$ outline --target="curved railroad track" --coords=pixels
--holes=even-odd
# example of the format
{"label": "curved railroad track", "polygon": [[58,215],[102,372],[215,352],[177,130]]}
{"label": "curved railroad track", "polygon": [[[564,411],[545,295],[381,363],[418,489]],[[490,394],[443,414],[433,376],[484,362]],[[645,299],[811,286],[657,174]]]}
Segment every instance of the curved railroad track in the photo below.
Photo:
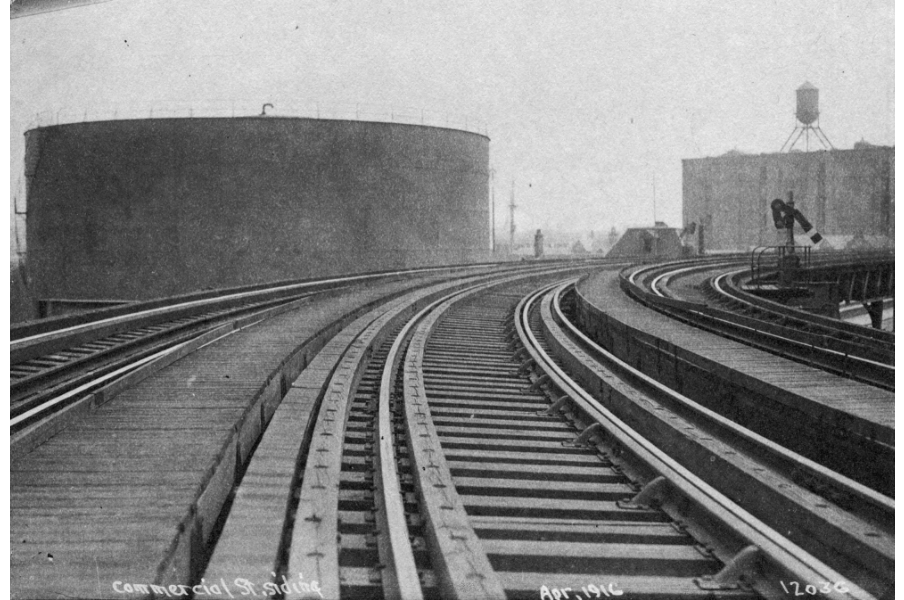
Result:
{"label": "curved railroad track", "polygon": [[[841,598],[883,598],[894,594],[894,500],[845,472],[839,472],[646,375],[639,366],[602,346],[577,323],[575,282],[593,264],[538,264],[434,273],[355,309],[324,330],[316,350],[286,361],[295,365],[261,384],[271,392],[256,397],[218,445],[189,504],[168,499],[180,524],[145,578],[127,585],[160,596],[174,588],[212,597],[251,595],[290,598],[586,598],[615,597],[707,598],[787,597],[799,592]],[[347,280],[250,291],[232,306],[201,303],[192,323],[166,335],[166,323],[188,317],[173,309],[147,308],[160,323],[142,322],[149,314],[121,314],[91,323],[72,323],[66,332],[31,332],[21,346],[67,357],[74,339],[99,353],[108,352],[131,367],[109,367],[99,391],[84,392],[96,406],[105,402],[138,379],[111,384],[120,369],[142,370],[134,361],[161,362],[142,377],[210,344],[301,309],[310,301],[358,293]],[[22,457],[66,424],[51,414],[21,428]],[[654,266],[621,279],[668,289],[667,267]],[[712,262],[679,264],[682,275],[713,269]],[[672,308],[677,299],[645,290]],[[97,341],[106,338],[124,345],[112,351]],[[213,385],[213,376],[200,375],[203,387]],[[195,411],[189,396],[180,411]]]}
{"label": "curved railroad track", "polygon": [[193,294],[166,301],[152,301],[17,325],[11,329],[10,394],[11,433],[16,436],[46,421],[49,416],[93,395],[95,404],[104,402],[107,395],[103,390],[115,382],[160,368],[204,344],[265,319],[300,307],[314,294],[338,294],[354,286],[402,277],[427,277],[445,273],[450,277],[470,272],[491,271],[499,266],[483,265],[466,268],[428,268],[297,282],[284,282]]}
{"label": "curved railroad track", "polygon": [[[673,317],[718,334],[798,361],[805,364],[889,390],[894,390],[894,335],[808,313],[757,297],[740,289],[740,281],[749,277],[749,269],[736,269],[741,261],[720,259],[716,264],[701,266],[681,263],[629,268],[621,280],[624,291],[639,301]],[[670,290],[677,279],[696,277],[696,293],[687,286],[678,291]]]}
{"label": "curved railroad track", "polygon": [[[861,584],[883,591],[888,563],[887,499],[736,428],[722,446],[734,454],[747,442],[746,454],[767,448],[779,458],[733,466],[750,485],[758,485],[751,469],[769,470],[773,497],[753,491],[765,504],[745,507],[704,479],[687,467],[686,455],[678,459],[622,420],[570,376],[550,350],[550,304],[562,288],[531,281],[474,284],[439,297],[428,296],[385,312],[344,335],[346,346],[320,396],[320,403],[291,481],[295,485],[280,535],[270,528],[249,541],[242,524],[262,508],[249,501],[263,492],[252,483],[240,485],[231,513],[204,576],[213,582],[233,571],[243,543],[257,549],[275,537],[285,540],[257,565],[261,573],[274,564],[275,581],[303,590],[314,578],[326,597],[452,598],[595,597],[622,592],[627,596],[702,597],[782,596],[782,586],[818,586],[830,596],[871,597]],[[875,503],[865,517],[831,506],[825,515],[795,525],[775,503],[779,494],[798,516],[818,510],[798,503],[803,490],[786,473],[802,467],[842,492]],[[861,521],[861,531],[840,532],[832,516]],[[827,540],[849,549],[840,557],[821,546]],[[880,567],[863,559],[863,547],[884,560]],[[870,538],[882,518],[881,544]],[[822,508],[826,500],[809,493],[810,502]],[[772,465],[786,460],[784,473]]]}

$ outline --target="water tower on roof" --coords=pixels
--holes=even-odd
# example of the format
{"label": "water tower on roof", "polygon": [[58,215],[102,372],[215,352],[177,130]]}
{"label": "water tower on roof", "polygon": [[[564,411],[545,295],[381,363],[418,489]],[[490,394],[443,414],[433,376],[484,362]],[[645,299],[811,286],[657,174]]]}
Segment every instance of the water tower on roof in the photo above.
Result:
{"label": "water tower on roof", "polygon": [[780,151],[791,151],[799,140],[803,137],[805,141],[805,151],[809,151],[809,143],[811,133],[822,145],[824,149],[835,149],[819,126],[818,89],[809,82],[806,82],[796,90],[797,101],[796,114],[797,122],[794,129]]}

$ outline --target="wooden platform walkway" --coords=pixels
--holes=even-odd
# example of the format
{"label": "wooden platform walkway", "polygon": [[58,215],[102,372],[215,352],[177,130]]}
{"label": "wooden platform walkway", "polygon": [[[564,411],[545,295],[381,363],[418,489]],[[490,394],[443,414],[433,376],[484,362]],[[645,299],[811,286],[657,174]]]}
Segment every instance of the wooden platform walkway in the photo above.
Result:
{"label": "wooden platform walkway", "polygon": [[110,598],[143,597],[151,584],[166,585],[187,581],[186,572],[200,567],[191,561],[214,527],[216,518],[239,469],[288,386],[328,339],[323,329],[341,319],[344,325],[368,303],[412,287],[414,282],[399,281],[313,300],[302,309],[283,314],[206,346],[135,386],[11,464],[11,588],[14,598]]}

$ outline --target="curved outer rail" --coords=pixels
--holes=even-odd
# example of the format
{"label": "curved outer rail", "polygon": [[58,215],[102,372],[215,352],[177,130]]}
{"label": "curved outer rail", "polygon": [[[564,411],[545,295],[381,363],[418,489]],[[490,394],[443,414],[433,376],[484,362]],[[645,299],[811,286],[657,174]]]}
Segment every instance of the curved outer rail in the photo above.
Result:
{"label": "curved outer rail", "polygon": [[[317,580],[327,597],[337,596],[340,589],[338,531],[340,486],[345,428],[350,407],[349,398],[362,376],[371,352],[388,335],[391,328],[407,321],[405,332],[409,332],[419,317],[411,318],[414,313],[437,315],[454,300],[480,289],[550,271],[548,264],[502,277],[483,274],[452,283],[438,284],[417,293],[417,299],[398,300],[351,341],[326,387],[315,420],[308,457],[303,469],[298,497],[298,506],[289,536],[287,573],[302,573]],[[380,411],[387,405],[387,412],[380,417],[376,433],[381,436],[375,447],[380,454],[380,465],[376,467],[378,488],[378,519],[389,527],[380,529],[390,537],[379,542],[381,560],[392,572],[383,576],[386,597],[419,598],[412,581],[417,582],[408,536],[393,457],[392,440],[385,383],[390,389],[385,369],[381,379]],[[428,541],[432,545],[431,557],[442,586],[455,577],[462,559],[459,536],[445,529]],[[436,505],[432,502],[441,491],[427,485],[421,502],[440,511],[438,519],[429,522],[450,524],[446,504]],[[412,337],[404,367],[406,407],[411,386],[409,356],[420,339],[424,339],[423,326],[419,325]],[[467,593],[457,597],[493,597],[489,583],[475,589],[473,577],[465,576]],[[438,444],[431,457],[431,465],[443,459]],[[387,369],[400,360],[396,347],[396,354],[387,360]],[[416,446],[424,440],[409,433],[408,442]],[[471,565],[480,560],[472,557],[466,564]],[[436,308],[434,312],[425,311],[424,306]],[[454,486],[445,491],[454,494]],[[474,589],[482,591],[475,596]],[[418,416],[407,422],[414,423]],[[423,475],[418,469],[416,477]]]}
{"label": "curved outer rail", "polygon": [[134,385],[175,361],[208,344],[256,324],[265,319],[296,308],[307,302],[307,297],[302,298],[239,317],[235,317],[220,325],[122,366],[111,372],[104,371],[91,380],[77,387],[45,400],[30,409],[11,418],[11,452],[14,456],[27,452],[66,426],[69,420],[84,415],[110,400],[127,387]]}
{"label": "curved outer rail", "polygon": [[619,282],[625,293],[647,306],[678,319],[752,346],[787,356],[823,369],[887,389],[894,389],[894,366],[866,359],[846,351],[825,347],[836,344],[827,342],[825,337],[803,334],[806,340],[801,340],[793,330],[727,311],[714,308],[705,304],[683,300],[667,296],[655,289],[647,290],[637,281],[638,277],[648,269],[628,269],[621,272]]}
{"label": "curved outer rail", "polygon": [[829,469],[774,442],[682,395],[641,372],[600,346],[575,326],[566,316],[561,307],[561,298],[566,289],[574,284],[564,284],[556,290],[553,301],[556,322],[565,328],[570,336],[576,339],[581,347],[590,351],[609,368],[613,369],[624,379],[658,396],[667,398],[676,404],[685,407],[720,429],[741,445],[749,446],[768,453],[772,460],[779,462],[789,472],[800,470],[827,483],[837,490],[869,505],[884,515],[884,518],[893,520],[895,507],[894,500],[843,475]]}
{"label": "curved outer rail", "polygon": [[801,310],[748,293],[741,289],[737,283],[750,272],[742,270],[730,271],[714,276],[709,282],[712,289],[728,301],[754,311],[773,316],[785,323],[789,323],[802,328],[809,327],[817,331],[824,331],[831,335],[840,335],[847,339],[855,340],[863,350],[874,349],[874,360],[880,360],[894,364],[894,351],[895,337],[893,333],[870,327],[864,327]]}
{"label": "curved outer rail", "polygon": [[424,529],[442,597],[459,599],[482,598],[503,600],[506,596],[502,581],[491,565],[486,553],[471,524],[470,519],[459,496],[440,443],[440,438],[431,416],[423,373],[424,357],[428,340],[444,314],[454,304],[483,290],[506,283],[502,280],[466,289],[446,298],[430,310],[423,310],[405,355],[403,369],[403,392],[409,453],[424,521]]}
{"label": "curved outer rail", "polygon": [[[524,265],[520,263],[504,262],[486,262],[482,263],[458,264],[424,267],[402,270],[396,269],[343,276],[294,280],[284,280],[182,294],[170,297],[136,301],[124,300],[122,304],[75,314],[62,315],[10,324],[10,340],[14,341],[81,326],[89,326],[102,320],[108,321],[117,317],[128,316],[138,312],[184,305],[196,302],[215,301],[221,298],[283,289],[300,288],[311,290],[317,286],[327,286],[343,283],[349,284],[422,274],[450,273],[479,269],[491,270]],[[545,259],[544,264],[569,263],[611,263],[620,261],[605,258]]]}
{"label": "curved outer rail", "polygon": [[[888,343],[871,336],[864,336],[858,331],[849,331],[853,328],[868,329],[848,324],[839,320],[827,325],[791,314],[793,308],[783,312],[761,308],[736,295],[737,288],[729,282],[741,272],[722,273],[712,278],[709,283],[712,289],[730,302],[738,303],[761,314],[766,313],[782,319],[782,323],[774,326],[776,331],[783,331],[798,338],[801,343],[823,347],[827,350],[841,355],[861,359],[866,363],[873,363],[894,368],[894,342]],[[764,329],[769,328],[770,323],[756,319],[744,319],[753,322],[761,321]],[[814,331],[801,331],[807,327],[811,327]],[[708,308],[713,312],[719,309]],[[731,310],[724,313],[732,314]]]}
{"label": "curved outer rail", "polygon": [[[208,470],[209,477],[200,488],[197,498],[193,500],[185,519],[180,523],[179,531],[158,570],[159,582],[185,582],[184,576],[193,570],[196,561],[205,560],[200,548],[209,537],[229,488],[233,483],[233,474],[238,465],[245,463],[262,428],[267,422],[266,411],[274,409],[280,397],[286,393],[287,375],[283,372],[274,378],[268,380],[267,389],[273,392],[266,397],[271,408],[263,409],[264,400],[260,400],[260,411],[255,404],[247,410],[242,426],[233,426],[234,433],[217,456],[215,466]],[[329,421],[328,428],[317,429],[312,425],[313,435],[326,437],[335,436],[338,410],[332,410],[334,396],[348,390],[347,379],[355,377],[351,358],[341,361],[334,373],[347,381],[336,380],[327,382],[333,373],[323,375],[324,385],[317,384],[324,395],[317,398],[318,408],[323,408],[324,422]],[[302,553],[297,553],[294,558],[322,563],[331,547],[336,545],[335,529],[330,540],[330,528],[318,503],[316,512],[306,514],[300,513],[297,522],[302,530],[306,526],[318,530],[322,544]],[[320,446],[314,442],[309,450],[305,444],[304,452],[311,462],[301,465],[301,469],[311,468],[304,480],[313,486],[319,481],[326,484],[323,489],[329,489],[330,480],[320,478],[318,467],[325,464],[318,452]],[[366,356],[372,346],[356,335],[348,335],[344,345],[359,356]],[[292,370],[301,370],[309,357],[306,352],[292,359]],[[442,286],[436,284],[434,288],[444,287],[449,288],[460,283],[443,282]],[[303,569],[308,579],[317,574],[316,570]],[[279,561],[275,570],[282,574],[285,563]],[[531,277],[533,273],[519,273],[517,277]],[[323,578],[325,591],[330,598],[326,584],[327,578]],[[294,465],[288,472],[296,473]],[[274,517],[283,516],[275,510]],[[371,328],[367,334],[375,333],[375,329]],[[415,311],[414,307],[405,310]],[[299,571],[291,569],[292,574]],[[290,562],[293,557],[289,554]],[[280,561],[284,555],[280,554]]]}
{"label": "curved outer rail", "polygon": [[887,344],[894,344],[895,339],[893,333],[868,327],[856,325],[821,315],[800,310],[756,295],[745,291],[740,287],[741,281],[746,277],[751,276],[749,270],[745,269],[726,274],[722,278],[725,284],[723,291],[727,292],[735,300],[778,315],[811,323],[818,326],[832,328],[853,335]]}
{"label": "curved outer rail", "polygon": [[402,270],[390,270],[336,277],[315,278],[295,280],[285,280],[182,294],[172,297],[130,302],[112,307],[93,310],[88,312],[44,318],[11,325],[11,340],[17,340],[42,334],[93,323],[99,321],[132,314],[139,311],[171,307],[198,301],[213,300],[227,296],[274,290],[299,286],[308,287],[333,284],[339,282],[353,283],[414,274],[439,273],[484,268],[488,269],[502,267],[507,263],[475,263],[471,264],[450,265]]}
{"label": "curved outer rail", "polygon": [[[787,531],[815,554],[822,552],[826,561],[844,560],[851,575],[856,569],[860,581],[875,581],[894,571],[893,540],[895,504],[894,500],[789,450],[674,391],[631,366],[599,346],[574,326],[562,311],[560,298],[568,285],[562,285],[542,300],[541,313],[548,343],[574,358],[559,355],[587,388],[596,390],[612,409],[642,431],[651,431],[653,439],[714,485],[731,491],[730,496],[744,489],[739,502],[781,531]],[[847,505],[855,505],[850,514],[826,503],[823,498],[843,498]],[[801,479],[808,483],[803,489],[793,482]],[[764,465],[777,472],[775,477],[763,469]],[[588,362],[598,363],[602,372]],[[624,382],[612,381],[613,376]]]}
{"label": "curved outer rail", "polygon": [[[651,290],[658,295],[673,298],[677,297],[667,288],[671,278],[676,276],[713,269],[713,264],[706,264],[704,265],[695,265],[667,271],[660,274],[653,279],[650,284]],[[736,263],[724,263],[727,265]]]}
{"label": "curved outer rail", "polygon": [[430,414],[423,377],[422,364],[427,338],[442,314],[459,296],[445,301],[422,322],[413,336],[405,358],[404,373],[404,391],[407,433],[409,446],[426,526],[428,542],[433,547],[434,567],[439,575],[441,592],[444,598],[466,599],[476,598],[504,600],[505,594],[502,583],[494,571],[470,523],[463,504],[456,490],[450,471],[443,454],[438,435]]}
{"label": "curved outer rail", "polygon": [[732,262],[742,261],[744,255],[738,254],[726,254],[713,257],[701,257],[648,264],[639,264],[635,263],[625,268],[624,271],[630,271],[629,279],[635,284],[636,277],[649,271],[653,271],[661,269],[665,267],[676,267],[681,268],[686,266],[690,269],[697,268],[709,268],[727,261]]}
{"label": "curved outer rail", "polygon": [[351,285],[429,274],[484,273],[529,269],[552,264],[605,264],[614,262],[605,258],[573,261],[544,261],[540,263],[480,263],[472,265],[455,265],[391,271],[311,280],[287,281],[195,293],[169,298],[138,302],[76,315],[70,315],[18,324],[11,327],[11,365],[82,343],[125,331],[207,311],[237,306],[242,304],[329,290],[338,290]]}
{"label": "curved outer rail", "polygon": [[[267,480],[261,492],[254,483],[238,491],[234,505],[207,568],[207,577],[234,576],[237,565],[248,573],[278,585],[280,575],[294,575],[298,564],[315,563],[320,570],[301,571],[322,584],[325,597],[339,597],[341,550],[337,549],[337,505],[345,467],[336,468],[345,449],[347,422],[336,419],[339,412],[352,410],[346,390],[362,391],[354,381],[373,366],[381,349],[393,346],[387,340],[422,307],[451,292],[484,279],[481,275],[458,281],[442,281],[426,287],[413,288],[364,306],[340,331],[335,332],[292,384],[293,390],[277,408],[247,468],[251,481]],[[382,577],[386,597],[418,597],[412,583],[417,581],[416,571],[412,580],[405,555],[411,553],[405,520],[392,524],[403,529],[381,530],[394,535],[389,546],[383,535],[377,536],[379,560],[388,567]],[[375,464],[374,483],[383,475],[381,498],[374,494],[374,506],[386,514],[397,514],[397,505],[401,498],[391,448],[382,451],[383,465]],[[262,512],[274,522],[261,527]],[[361,583],[354,575],[347,585],[360,587]],[[403,574],[394,578],[403,588],[389,581],[396,570]],[[273,481],[285,494],[273,494]],[[295,505],[300,491],[305,501]],[[373,428],[371,435],[380,436],[380,429]]]}
{"label": "curved outer rail", "polygon": [[386,366],[381,377],[378,413],[377,439],[374,446],[379,468],[374,469],[374,481],[378,499],[376,518],[379,530],[386,532],[378,538],[379,554],[385,566],[382,579],[385,598],[405,600],[421,600],[423,595],[414,558],[409,541],[404,507],[400,492],[401,486],[396,465],[397,458],[393,441],[394,435],[390,407],[391,395],[395,386],[394,378],[402,358],[402,351],[404,343],[414,325],[440,301],[430,304],[406,324],[393,343],[386,360]]}
{"label": "curved outer rail", "polygon": [[344,427],[349,410],[348,399],[360,380],[374,336],[388,323],[385,315],[372,324],[354,340],[340,362],[324,396],[315,427],[313,440],[299,495],[299,507],[292,536],[288,573],[304,573],[316,579],[327,594],[338,596],[339,587],[338,522],[339,487]]}
{"label": "curved outer rail", "polygon": [[[894,343],[894,334],[889,332],[847,323],[821,315],[805,311],[764,298],[740,289],[740,281],[745,275],[748,279],[753,276],[751,269],[743,269],[732,273],[732,279],[727,282],[732,288],[732,294],[736,299],[745,301],[749,304],[781,316],[843,331],[858,336]],[[714,258],[674,261],[649,265],[636,265],[629,278],[632,283],[637,283],[636,277],[645,272],[653,270],[691,264],[690,269],[678,268],[659,275],[650,287],[656,289],[662,284],[667,286],[669,276],[694,270],[694,263],[703,269],[724,263],[727,267],[738,262],[746,262],[743,255],[723,255]],[[888,253],[867,253],[859,255],[846,254],[814,254],[811,269],[815,271],[829,267],[835,268],[853,266],[862,262],[870,263],[888,260]],[[777,271],[771,270],[766,275],[775,275]],[[663,291],[666,296],[671,296],[667,289]]]}
{"label": "curved outer rail", "polygon": [[[77,339],[78,343],[116,333],[210,310],[229,307],[253,301],[296,295],[300,293],[339,289],[345,286],[384,279],[443,271],[443,267],[419,269],[287,283],[279,283],[266,286],[252,286],[248,288],[235,288],[185,297],[177,297],[175,305],[164,300],[139,303],[96,312],[101,318],[83,323],[76,319],[60,319],[57,323],[65,326],[47,331],[30,332],[23,327],[25,335],[10,341],[11,363],[15,363],[71,346]],[[40,322],[27,327],[36,328]]]}
{"label": "curved outer rail", "polygon": [[[491,275],[499,269],[472,268],[429,268],[271,286],[252,286],[247,290],[214,297],[205,292],[202,298],[172,305],[155,307],[159,301],[147,303],[151,308],[104,318],[87,324],[76,324],[63,329],[34,334],[11,342],[11,362],[63,348],[121,331],[196,315],[209,315],[211,310],[229,311],[254,310],[258,306],[260,315],[281,313],[286,307],[296,307],[308,297],[316,293],[340,293],[353,283],[396,277],[401,274],[422,273],[444,273],[459,270],[463,276],[480,274]],[[195,347],[193,341],[204,335],[204,331],[177,332],[178,328],[137,338],[132,336],[120,346],[99,350],[87,357],[75,358],[22,380],[11,382],[11,393],[20,395],[23,400],[14,406],[11,425],[16,430],[29,427],[22,435],[16,434],[17,446],[26,437],[32,437],[31,425],[48,413],[74,401],[82,403],[78,396],[93,398],[90,408],[106,401],[110,394],[106,392],[93,393],[96,388],[133,371],[146,362],[161,364],[159,359],[171,349]],[[515,265],[517,271],[528,272],[538,268],[549,268],[549,264]],[[103,389],[120,389],[114,383]],[[129,308],[133,311],[146,305],[140,304]],[[248,322],[247,318],[236,320],[232,316],[234,322]],[[36,389],[40,384],[48,386],[46,390]],[[128,354],[123,356],[120,349],[128,349]],[[154,369],[140,369],[149,374]],[[52,430],[42,426],[45,434]]]}
{"label": "curved outer rail", "polygon": [[[754,277],[753,267],[733,273],[727,282],[734,298],[777,315],[803,321],[854,335],[887,343],[894,344],[894,333],[852,324],[818,314],[805,311],[750,293],[740,288],[741,279],[746,279],[749,283]],[[887,261],[890,256],[886,252],[871,252],[870,253],[833,255],[819,254],[812,255],[811,271],[817,272],[826,267],[836,268]],[[765,272],[765,277],[774,279],[777,275],[777,271],[773,269]]]}
{"label": "curved outer rail", "polygon": [[[408,321],[396,337],[389,352],[381,378],[375,450],[379,465],[375,470],[375,485],[379,498],[376,517],[380,532],[389,532],[378,537],[381,559],[385,567],[382,580],[385,597],[406,600],[420,600],[423,595],[410,545],[396,462],[390,406],[396,373],[402,361],[406,360],[404,374],[404,397],[407,412],[413,394],[424,391],[420,368],[424,345],[438,319],[447,308],[461,299],[499,283],[495,282],[471,286],[433,301]],[[429,414],[425,395],[418,395],[413,401],[418,425],[412,426],[413,420],[409,412],[406,419],[413,461],[416,465],[422,454],[416,450],[429,443],[434,450],[440,447],[438,439],[425,440],[430,431],[436,436],[436,430],[428,428]],[[467,576],[462,589],[462,581],[454,574],[458,565],[445,564],[447,553],[456,553],[434,529],[433,535],[435,554],[444,566],[441,578],[447,591],[452,590],[457,597],[469,598],[475,588]],[[428,489],[421,492],[427,503],[426,509],[429,514],[436,496]],[[453,504],[447,492],[444,504],[439,512],[445,517]],[[484,581],[479,590],[482,597],[492,598],[490,586]],[[432,478],[442,477],[440,465],[430,466]],[[476,558],[468,563],[472,567],[486,557],[481,551],[477,551]],[[413,439],[412,427],[427,428],[417,439]],[[441,459],[441,452],[430,457],[430,465]],[[403,349],[410,338],[408,353],[403,357]],[[454,490],[450,474],[447,489]],[[442,527],[452,526],[447,518]],[[410,385],[413,380],[420,381],[420,385]]]}
{"label": "curved outer rail", "polygon": [[[435,287],[418,293],[419,299],[398,300],[382,315],[375,320],[351,342],[329,382],[316,418],[311,445],[301,482],[298,507],[289,548],[288,573],[314,574],[327,595],[337,596],[340,590],[338,537],[340,478],[344,438],[351,393],[357,386],[373,348],[388,334],[393,325],[401,323],[426,304],[435,306],[437,294],[445,298],[449,291]],[[405,598],[418,598],[410,584],[412,560],[410,547],[404,548],[408,541],[403,509],[399,506],[400,496],[397,477],[390,474],[396,464],[387,462],[395,451],[384,447],[382,438],[379,447],[383,459],[378,472],[381,478],[383,518],[392,521],[392,538],[384,544],[381,559],[392,565],[393,572],[387,583],[389,592],[403,594]],[[455,283],[452,288],[459,288],[472,282]],[[393,443],[391,434],[386,441]]]}
{"label": "curved outer rail", "polygon": [[[522,300],[517,310],[516,329],[530,357],[549,377],[551,382],[564,393],[575,406],[594,423],[585,432],[585,439],[593,435],[592,427],[599,427],[652,470],[665,478],[682,497],[722,531],[731,533],[734,538],[734,546],[739,549],[753,545],[763,557],[764,576],[760,581],[761,586],[770,586],[769,595],[777,595],[775,581],[794,580],[816,585],[826,581],[835,582],[844,581],[843,576],[808,554],[700,479],[624,423],[572,380],[542,348],[530,328],[527,319],[531,305],[540,296],[534,295]],[[824,597],[839,597],[872,598],[865,590],[851,585],[847,594],[832,589]]]}
{"label": "curved outer rail", "polygon": [[58,395],[92,381],[100,375],[120,369],[166,348],[182,344],[226,322],[240,318],[242,314],[263,314],[269,310],[290,304],[296,306],[311,294],[302,294],[281,299],[250,303],[215,311],[205,311],[192,317],[184,317],[149,328],[132,329],[128,332],[73,346],[62,352],[12,365],[10,372],[10,412],[14,416],[42,402],[48,397]]}

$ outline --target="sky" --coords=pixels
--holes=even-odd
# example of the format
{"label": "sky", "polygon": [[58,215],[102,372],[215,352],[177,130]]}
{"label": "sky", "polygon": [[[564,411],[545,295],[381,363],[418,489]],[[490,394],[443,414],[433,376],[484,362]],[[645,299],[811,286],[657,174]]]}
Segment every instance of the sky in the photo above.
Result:
{"label": "sky", "polygon": [[654,219],[681,226],[681,159],[720,155],[733,149],[754,153],[778,151],[794,127],[795,89],[807,80],[820,89],[820,125],[836,148],[849,148],[861,138],[875,144],[894,145],[894,0],[696,1],[444,2],[412,2],[164,0],[112,0],[105,3],[11,20],[10,27],[10,188],[20,210],[25,209],[22,180],[23,132],[34,124],[37,114],[92,112],[108,106],[199,107],[245,100],[256,106],[269,101],[396,105],[471,116],[487,123],[498,229],[507,228],[507,205],[514,188],[517,228],[583,231],[652,224]]}

